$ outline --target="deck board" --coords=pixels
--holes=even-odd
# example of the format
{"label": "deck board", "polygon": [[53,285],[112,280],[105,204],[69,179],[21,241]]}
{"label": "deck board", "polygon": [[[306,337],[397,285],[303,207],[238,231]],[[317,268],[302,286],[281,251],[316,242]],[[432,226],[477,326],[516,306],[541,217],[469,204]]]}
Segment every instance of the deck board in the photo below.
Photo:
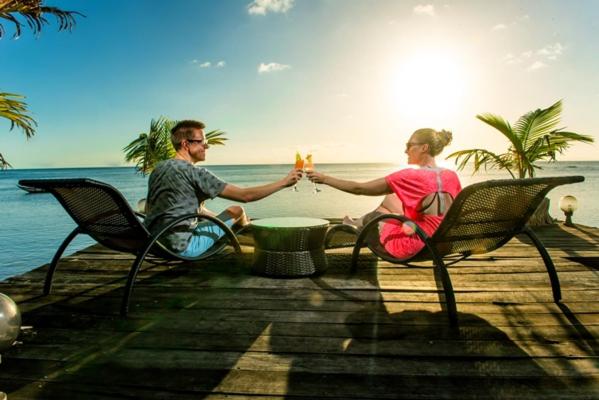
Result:
{"label": "deck board", "polygon": [[537,229],[555,263],[562,286],[563,302],[554,304],[548,276],[536,250],[523,238],[517,238],[493,253],[475,256],[450,268],[461,324],[457,331],[448,326],[431,265],[423,262],[412,269],[377,260],[364,249],[357,274],[349,273],[350,249],[327,250],[329,269],[322,276],[300,279],[270,279],[249,274],[252,255],[251,238],[243,238],[243,258],[232,255],[194,264],[144,264],[135,285],[129,318],[118,317],[118,308],[132,257],[94,245],[64,259],[58,268],[51,296],[40,296],[47,265],[0,283],[0,292],[10,295],[20,305],[26,330],[19,336],[20,343],[4,353],[0,367],[0,389],[8,393],[10,399],[120,399],[146,398],[151,399],[272,399],[295,398],[365,399],[504,398],[582,399],[599,398],[599,228],[554,226]]}

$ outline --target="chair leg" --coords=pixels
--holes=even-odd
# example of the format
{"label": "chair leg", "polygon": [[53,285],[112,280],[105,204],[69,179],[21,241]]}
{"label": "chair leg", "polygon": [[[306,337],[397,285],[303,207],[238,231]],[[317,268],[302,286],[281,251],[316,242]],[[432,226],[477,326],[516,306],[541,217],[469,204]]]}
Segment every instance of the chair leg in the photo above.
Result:
{"label": "chair leg", "polygon": [[123,295],[120,312],[121,316],[126,317],[128,313],[130,299],[132,292],[133,286],[135,282],[136,276],[142,263],[155,241],[154,239],[142,252],[138,254],[136,258],[131,267],[128,277],[127,283],[125,287],[125,291]]}
{"label": "chair leg", "polygon": [[231,230],[227,230],[226,232],[225,230],[225,235],[229,237],[229,240],[234,249],[234,250],[237,255],[241,255],[242,253],[241,247],[239,241],[237,237]]}
{"label": "chair leg", "polygon": [[69,244],[81,231],[78,226],[67,236],[58,249],[53,258],[48,269],[45,280],[43,292],[44,295],[47,295],[51,292],[53,276],[56,269],[58,265],[59,260]]}
{"label": "chair leg", "polygon": [[450,325],[453,327],[458,327],[458,320],[457,309],[454,292],[452,284],[449,273],[445,264],[440,256],[436,252],[432,251],[431,253],[435,266],[436,272],[440,275],[443,288],[446,306]]}
{"label": "chair leg", "polygon": [[548,273],[550,278],[554,300],[557,304],[561,299],[561,291],[559,279],[556,271],[555,266],[549,254],[544,246],[540,240],[536,235],[530,228],[531,227],[526,226],[523,231],[531,240],[537,249],[541,256],[545,264]]}
{"label": "chair leg", "polygon": [[352,255],[351,266],[351,272],[354,273],[357,271],[357,266],[360,253],[362,246],[363,243],[366,236],[366,226],[359,234],[353,249]]}

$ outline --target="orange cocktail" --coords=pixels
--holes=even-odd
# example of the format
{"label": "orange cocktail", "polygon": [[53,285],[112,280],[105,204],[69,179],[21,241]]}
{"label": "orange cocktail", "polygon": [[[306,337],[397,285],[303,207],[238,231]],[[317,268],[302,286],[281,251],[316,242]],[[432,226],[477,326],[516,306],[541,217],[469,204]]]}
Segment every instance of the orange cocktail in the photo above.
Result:
{"label": "orange cocktail", "polygon": [[[295,159],[295,163],[294,168],[296,169],[303,170],[304,166],[304,161],[301,156],[299,152],[296,152]],[[297,183],[293,185],[292,190],[294,191],[298,191],[297,187]]]}
{"label": "orange cocktail", "polygon": [[300,169],[301,171],[304,167],[304,161],[301,156],[299,152],[296,152],[295,161],[295,169]]}
{"label": "orange cocktail", "polygon": [[[304,166],[304,171],[308,172],[314,170],[314,166],[312,156],[312,154],[307,154],[305,159]],[[316,193],[321,191],[318,187],[314,181],[313,183],[313,192]]]}

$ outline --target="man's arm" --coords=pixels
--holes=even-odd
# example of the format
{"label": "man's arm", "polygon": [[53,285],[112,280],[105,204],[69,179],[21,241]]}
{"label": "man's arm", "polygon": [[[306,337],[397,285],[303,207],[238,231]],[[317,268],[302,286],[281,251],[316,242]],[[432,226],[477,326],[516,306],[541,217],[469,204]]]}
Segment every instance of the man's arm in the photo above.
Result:
{"label": "man's arm", "polygon": [[296,183],[302,176],[301,171],[297,170],[292,170],[286,177],[278,181],[265,185],[243,188],[228,183],[218,197],[245,203],[259,200],[272,194],[286,187],[288,187]]}
{"label": "man's arm", "polygon": [[353,194],[360,195],[378,196],[392,193],[392,191],[387,184],[385,178],[381,178],[366,182],[359,182],[341,179],[330,176],[315,171],[313,172],[307,172],[308,176],[312,182],[325,184],[342,191]]}

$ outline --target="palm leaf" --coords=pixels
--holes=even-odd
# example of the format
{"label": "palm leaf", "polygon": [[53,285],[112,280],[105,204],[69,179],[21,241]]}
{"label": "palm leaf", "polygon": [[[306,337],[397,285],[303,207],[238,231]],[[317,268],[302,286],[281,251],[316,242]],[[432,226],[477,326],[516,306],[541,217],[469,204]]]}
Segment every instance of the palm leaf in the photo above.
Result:
{"label": "palm leaf", "polygon": [[545,136],[555,132],[561,118],[562,104],[561,99],[546,109],[540,109],[530,112],[519,118],[514,127],[514,131],[520,138],[522,143],[522,147],[525,152],[531,147],[536,146],[537,141],[544,140]]}
{"label": "palm leaf", "polygon": [[510,142],[513,147],[518,151],[521,151],[522,145],[518,137],[515,135],[513,130],[508,121],[497,115],[489,113],[484,113],[476,116],[476,118],[500,131]]}
{"label": "palm leaf", "polygon": [[144,175],[152,172],[158,162],[174,157],[175,152],[170,140],[170,131],[176,122],[164,117],[161,117],[156,120],[152,119],[150,125],[150,129],[148,133],[142,133],[133,141],[123,148],[125,152],[125,160],[128,162],[135,162],[137,171]]}
{"label": "palm leaf", "polygon": [[[4,0],[0,5],[0,18],[11,22],[15,28],[14,38],[18,38],[22,32],[23,24],[16,16],[22,17],[28,26],[36,36],[41,32],[43,25],[49,24],[46,15],[51,15],[55,17],[58,23],[58,31],[71,30],[76,24],[76,20],[75,16],[86,17],[80,12],[63,10],[56,7],[42,6],[42,0]],[[4,28],[0,23],[0,39],[4,34]]]}
{"label": "palm leaf", "polygon": [[23,130],[27,138],[32,137],[35,133],[35,128],[37,125],[36,121],[29,115],[29,111],[27,108],[27,104],[19,99],[24,98],[23,96],[10,93],[0,93],[0,117],[8,119],[11,124],[11,130],[16,126]]}
{"label": "palm leaf", "polygon": [[447,156],[446,159],[455,158],[455,163],[458,170],[463,170],[469,162],[473,162],[473,175],[479,171],[481,167],[484,167],[485,171],[489,168],[506,169],[514,179],[515,176],[511,170],[513,166],[509,154],[503,154],[499,155],[484,149],[471,149],[467,150],[463,150],[455,152]]}
{"label": "palm leaf", "polygon": [[0,154],[0,169],[4,170],[5,169],[12,167],[10,163],[5,159],[1,153]]}
{"label": "palm leaf", "polygon": [[222,145],[226,144],[224,142],[228,140],[228,138],[225,138],[226,132],[216,129],[218,130],[213,130],[206,133],[205,134],[206,141],[208,145]]}

